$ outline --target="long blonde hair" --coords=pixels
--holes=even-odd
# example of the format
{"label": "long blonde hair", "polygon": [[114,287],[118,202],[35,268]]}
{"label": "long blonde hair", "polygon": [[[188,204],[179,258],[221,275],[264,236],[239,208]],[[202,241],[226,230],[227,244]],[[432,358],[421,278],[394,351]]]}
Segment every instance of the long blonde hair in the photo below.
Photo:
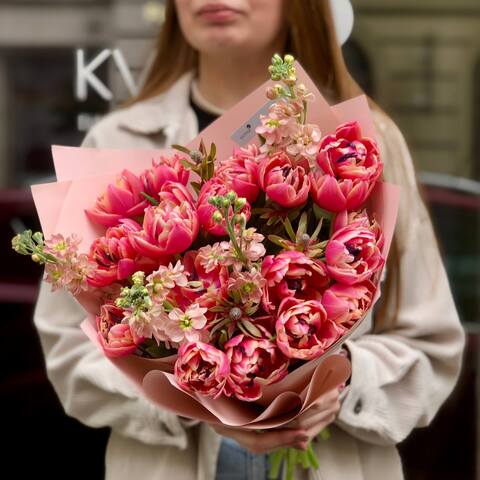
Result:
{"label": "long blonde hair", "polygon": [[[346,65],[341,48],[337,40],[334,23],[329,0],[286,0],[287,38],[284,51],[293,54],[299,61],[322,92],[334,101],[342,101],[364,93],[351,75]],[[185,72],[196,69],[199,55],[186,40],[180,28],[174,0],[167,0],[166,7],[165,20],[156,43],[155,53],[151,65],[139,92],[127,105],[154,97],[166,90]],[[383,289],[382,302],[375,316],[375,330],[387,329],[395,321],[396,313],[387,320],[387,311],[396,312],[398,308],[400,274],[397,241],[393,240],[387,267],[388,271],[386,283]],[[394,306],[393,310],[385,308],[391,301]],[[372,108],[378,108],[372,101]]]}

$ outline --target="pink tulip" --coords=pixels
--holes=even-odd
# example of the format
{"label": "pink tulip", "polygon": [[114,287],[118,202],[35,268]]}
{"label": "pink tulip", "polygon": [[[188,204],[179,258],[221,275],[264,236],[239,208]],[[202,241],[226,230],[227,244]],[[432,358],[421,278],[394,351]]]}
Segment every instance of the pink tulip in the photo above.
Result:
{"label": "pink tulip", "polygon": [[100,315],[96,317],[97,323],[97,332],[98,339],[101,344],[105,354],[109,357],[119,357],[128,355],[134,352],[141,343],[143,342],[144,338],[138,336],[132,331],[127,323],[120,323],[123,318],[123,310],[113,304],[102,304]]}
{"label": "pink tulip", "polygon": [[140,177],[144,187],[144,192],[159,201],[159,193],[166,182],[175,182],[187,185],[189,179],[190,171],[181,165],[182,156],[177,154],[172,157],[162,157],[157,161],[152,161],[152,167],[143,172]]}
{"label": "pink tulip", "polygon": [[303,167],[294,165],[291,159],[284,152],[279,152],[261,161],[258,169],[259,183],[262,189],[267,195],[272,200],[284,208],[294,208],[304,204],[307,200],[310,188],[310,181]]}
{"label": "pink tulip", "polygon": [[308,300],[316,299],[320,300],[322,291],[329,285],[329,277],[326,267],[321,261],[307,257],[304,253],[292,250],[290,251],[284,251],[275,256],[271,255],[265,257],[262,263],[262,275],[266,280],[266,284],[263,289],[262,304],[266,312],[273,312],[281,301],[288,297],[293,297]]}
{"label": "pink tulip", "polygon": [[384,244],[384,236],[381,227],[375,218],[370,219],[366,211],[359,211],[347,212],[345,209],[334,216],[332,227],[332,232],[335,232],[348,225],[354,225],[361,226],[369,230],[374,234],[377,247],[381,250]]}
{"label": "pink tulip", "polygon": [[362,318],[370,307],[372,303],[375,287],[371,281],[356,284],[351,286],[340,284],[336,284],[332,286],[323,293],[321,302],[327,312],[328,318],[332,320],[337,324],[347,328],[352,327],[358,320]]}
{"label": "pink tulip", "polygon": [[170,201],[166,200],[161,202],[158,206],[151,206],[146,209],[143,224],[143,231],[136,233],[131,233],[129,237],[132,245],[140,254],[150,258],[158,258],[165,255],[181,253],[188,249],[197,236],[199,228],[198,215],[193,206],[188,202],[184,201],[180,204],[176,204]]}
{"label": "pink tulip", "polygon": [[96,263],[96,267],[94,271],[90,273],[88,280],[89,285],[96,287],[103,287],[117,281],[121,281],[127,278],[136,271],[141,270],[147,272],[151,271],[159,264],[149,259],[141,257],[131,244],[128,236],[130,232],[138,232],[142,229],[138,223],[131,219],[122,219],[119,226],[115,227],[109,227],[104,236],[96,239],[91,245],[89,257]]}
{"label": "pink tulip", "polygon": [[[220,195],[224,196],[233,189],[222,179],[217,177],[213,177],[203,185],[199,193],[197,204],[197,210],[201,226],[204,231],[216,236],[226,236],[225,226],[226,228],[225,220],[220,225],[213,221],[212,217],[217,208],[208,203],[209,199],[214,196]],[[246,216],[248,221],[250,217],[251,208],[248,200],[242,211]],[[233,211],[231,208],[230,213],[231,213],[230,217],[233,216]]]}
{"label": "pink tulip", "polygon": [[234,191],[241,197],[246,198],[249,203],[253,203],[257,199],[259,192],[259,187],[257,179],[258,159],[260,153],[256,145],[252,144],[244,148],[236,148],[230,158],[221,163],[220,167],[216,170],[216,176],[220,178]]}
{"label": "pink tulip", "polygon": [[209,344],[201,342],[193,342],[184,344],[180,347],[174,369],[175,376],[178,384],[181,388],[190,393],[195,393],[206,396],[217,398],[224,392],[226,381],[230,373],[230,365],[229,360],[225,353]]}
{"label": "pink tulip", "polygon": [[260,398],[262,394],[262,386],[271,384],[279,381],[287,375],[288,371],[288,359],[283,355],[274,342],[266,339],[257,340],[240,334],[234,337],[225,343],[225,352],[230,361],[230,367],[231,373],[227,380],[227,390],[230,394],[243,401],[254,401]]}
{"label": "pink tulip", "polygon": [[164,201],[167,200],[177,205],[187,202],[193,205],[194,202],[191,194],[185,186],[179,182],[167,181],[162,186],[159,192],[158,196],[160,201]]}
{"label": "pink tulip", "polygon": [[124,170],[120,176],[116,178],[116,183],[108,185],[106,192],[98,198],[93,209],[86,209],[86,214],[92,222],[106,226],[116,226],[122,218],[134,218],[143,215],[144,210],[149,204],[141,193],[144,190],[142,182],[139,178],[128,170]]}
{"label": "pink tulip", "polygon": [[284,299],[280,305],[276,323],[276,341],[278,346],[287,358],[294,358],[304,360],[310,360],[321,356],[344,332],[343,328],[327,317],[327,314],[322,304],[317,301],[302,301],[291,297]]}
{"label": "pink tulip", "polygon": [[348,285],[352,285],[367,280],[378,270],[384,265],[384,259],[377,243],[377,232],[369,228],[360,222],[355,222],[336,231],[332,236],[326,247],[325,253],[327,268],[330,276],[339,282]]}
{"label": "pink tulip", "polygon": [[324,138],[320,146],[320,150],[317,156],[317,161],[320,171],[310,173],[311,190],[314,201],[322,208],[329,211],[336,212],[343,210],[354,210],[360,208],[367,199],[382,171],[383,165],[379,158],[379,150],[373,139],[363,137],[358,122],[351,122],[338,127],[334,135],[330,135]]}

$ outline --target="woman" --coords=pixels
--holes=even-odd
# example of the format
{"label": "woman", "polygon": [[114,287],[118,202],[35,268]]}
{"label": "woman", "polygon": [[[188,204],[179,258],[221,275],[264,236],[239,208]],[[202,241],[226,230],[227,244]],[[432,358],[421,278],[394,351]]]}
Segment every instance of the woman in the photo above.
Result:
{"label": "woman", "polygon": [[[401,463],[394,445],[404,439],[413,428],[427,425],[454,386],[460,367],[464,339],[429,219],[418,192],[411,158],[401,133],[387,116],[374,108],[386,179],[401,186],[401,207],[380,308],[376,310],[372,331],[346,344],[353,365],[350,383],[341,396],[337,390],[324,395],[314,410],[285,429],[263,433],[216,427],[216,433],[208,425],[183,419],[159,409],[143,399],[89,341],[78,327],[84,313],[66,293],[52,293],[43,284],[34,319],[45,351],[48,374],[68,414],[93,427],[110,426],[112,430],[106,454],[106,478],[179,479],[265,478],[263,456],[250,456],[249,471],[242,471],[245,452],[264,453],[283,446],[303,446],[329,423],[332,435],[329,441],[316,443],[321,468],[309,474],[316,479],[402,479]],[[167,2],[167,12],[157,51],[142,90],[129,106],[107,116],[90,131],[82,145],[94,147],[159,147],[186,143],[226,108],[233,105],[265,80],[268,65],[273,52],[293,52],[332,103],[361,93],[346,68],[336,39],[328,0],[225,0],[213,3],[206,0],[177,0]]]}

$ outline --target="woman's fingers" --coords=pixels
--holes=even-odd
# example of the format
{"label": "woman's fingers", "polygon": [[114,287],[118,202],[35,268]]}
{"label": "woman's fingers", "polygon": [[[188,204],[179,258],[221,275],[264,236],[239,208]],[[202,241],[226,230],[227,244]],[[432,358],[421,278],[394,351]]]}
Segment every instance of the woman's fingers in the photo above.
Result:
{"label": "woman's fingers", "polygon": [[280,448],[299,447],[309,441],[309,436],[305,431],[298,429],[279,429],[269,430],[262,432],[256,432],[225,427],[224,426],[212,425],[216,432],[224,436],[227,436],[237,441],[240,445],[253,453],[260,454],[266,453]]}

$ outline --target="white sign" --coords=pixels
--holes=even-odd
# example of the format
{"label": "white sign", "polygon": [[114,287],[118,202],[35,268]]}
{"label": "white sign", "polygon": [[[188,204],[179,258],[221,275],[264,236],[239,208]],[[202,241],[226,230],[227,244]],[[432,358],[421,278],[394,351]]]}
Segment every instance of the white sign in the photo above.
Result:
{"label": "white sign", "polygon": [[88,94],[88,87],[90,87],[106,101],[110,101],[114,98],[111,91],[94,73],[107,59],[112,58],[125,85],[132,96],[136,95],[138,90],[130,70],[123,54],[120,49],[104,49],[87,64],[85,58],[85,51],[82,49],[76,49],[76,81],[75,94],[78,101],[86,101]]}

